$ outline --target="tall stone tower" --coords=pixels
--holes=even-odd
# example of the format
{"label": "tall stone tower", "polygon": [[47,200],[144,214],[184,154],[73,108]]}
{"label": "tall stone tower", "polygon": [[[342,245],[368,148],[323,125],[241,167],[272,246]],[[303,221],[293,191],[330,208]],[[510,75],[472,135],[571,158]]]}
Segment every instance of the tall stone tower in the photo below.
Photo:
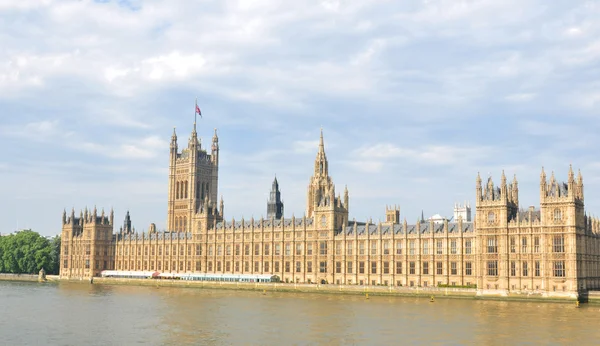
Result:
{"label": "tall stone tower", "polygon": [[216,208],[218,195],[218,181],[219,149],[218,138],[216,128],[212,141],[212,145],[210,154],[203,148],[196,132],[196,125],[195,123],[186,148],[178,151],[177,135],[174,128],[171,140],[170,147],[168,212],[167,221],[167,231],[190,232],[192,228],[192,220],[194,215],[202,209]]}
{"label": "tall stone tower", "polygon": [[518,218],[518,184],[515,176],[513,182],[509,185],[503,170],[500,185],[496,188],[490,176],[484,188],[479,173],[476,180],[476,208],[477,244],[481,245],[482,250],[477,257],[478,262],[483,264],[478,276],[477,288],[484,289],[484,282],[496,280],[493,287],[497,289],[506,289],[506,285],[509,281],[508,261],[509,257],[508,247],[509,223]]}
{"label": "tall stone tower", "polygon": [[279,219],[283,218],[284,205],[281,199],[281,194],[279,189],[279,185],[276,177],[275,176],[270,194],[269,200],[267,206],[267,218],[271,219],[272,218],[279,220]]}
{"label": "tall stone tower", "polygon": [[347,187],[345,190],[343,202],[341,196],[335,196],[335,187],[328,171],[328,161],[325,152],[323,134],[321,129],[319,149],[314,164],[314,173],[310,180],[308,189],[307,208],[307,216],[313,218],[319,227],[338,230],[347,225],[348,219],[348,208],[349,200]]}
{"label": "tall stone tower", "polygon": [[[568,182],[558,183],[553,172],[548,182],[546,179],[546,175],[543,169],[540,178],[540,217],[543,224],[548,226],[552,233],[547,242],[547,249],[549,253],[546,258],[550,260],[549,269],[555,277],[562,277],[573,287],[581,289],[587,289],[586,282],[582,277],[582,268],[585,264],[585,260],[578,258],[577,253],[585,253],[585,237],[581,236],[585,233],[585,218],[583,188],[583,180],[580,172],[576,180],[571,166],[568,173]],[[580,278],[578,283],[576,278]]]}
{"label": "tall stone tower", "polygon": [[335,234],[342,232],[345,227],[348,223],[348,206],[349,200],[347,187],[345,190],[343,202],[341,196],[335,196],[335,187],[328,171],[328,161],[325,152],[323,134],[321,129],[320,141],[318,152],[315,160],[313,177],[311,177],[308,189],[307,208],[307,217],[312,218],[317,232],[318,241],[313,241],[312,244],[317,250],[312,259],[317,265],[317,282],[324,283],[334,283],[333,269],[334,261],[334,238]]}
{"label": "tall stone tower", "polygon": [[77,219],[73,209],[69,218],[64,211],[62,220],[60,273],[60,277],[67,278],[89,278],[95,276],[99,276],[102,270],[106,270],[113,269],[114,263],[114,249],[112,245],[113,234],[114,212],[111,210],[110,216],[106,216],[103,210],[99,216],[95,207],[93,211],[90,211],[86,208]]}

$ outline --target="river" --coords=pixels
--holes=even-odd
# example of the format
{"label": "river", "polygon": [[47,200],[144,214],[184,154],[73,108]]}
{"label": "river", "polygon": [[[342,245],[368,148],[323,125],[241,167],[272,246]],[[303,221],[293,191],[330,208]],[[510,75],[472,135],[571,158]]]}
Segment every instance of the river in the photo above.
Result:
{"label": "river", "polygon": [[512,302],[459,299],[439,299],[432,303],[422,298],[388,297],[370,297],[291,293],[269,293],[241,291],[94,285],[73,283],[48,284],[0,282],[0,336],[3,345],[180,345],[184,344],[203,345],[398,345],[402,344],[447,345],[477,344],[481,345],[534,344],[594,345],[600,343],[600,306],[583,304],[579,309],[573,304],[529,302]]}

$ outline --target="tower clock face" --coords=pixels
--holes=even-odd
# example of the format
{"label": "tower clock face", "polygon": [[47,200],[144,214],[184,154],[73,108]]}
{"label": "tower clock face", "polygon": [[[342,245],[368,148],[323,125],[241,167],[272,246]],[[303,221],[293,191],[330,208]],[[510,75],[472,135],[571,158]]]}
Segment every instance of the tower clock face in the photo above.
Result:
{"label": "tower clock face", "polygon": [[327,220],[326,216],[322,216],[321,219],[321,226],[324,227],[327,225]]}

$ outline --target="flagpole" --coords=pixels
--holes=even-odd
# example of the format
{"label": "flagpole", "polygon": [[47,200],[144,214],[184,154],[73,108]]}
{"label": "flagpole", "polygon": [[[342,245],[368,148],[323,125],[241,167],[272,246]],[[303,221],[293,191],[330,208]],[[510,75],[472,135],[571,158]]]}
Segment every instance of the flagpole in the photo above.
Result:
{"label": "flagpole", "polygon": [[195,101],[194,116],[194,133],[196,130],[197,114],[197,96]]}

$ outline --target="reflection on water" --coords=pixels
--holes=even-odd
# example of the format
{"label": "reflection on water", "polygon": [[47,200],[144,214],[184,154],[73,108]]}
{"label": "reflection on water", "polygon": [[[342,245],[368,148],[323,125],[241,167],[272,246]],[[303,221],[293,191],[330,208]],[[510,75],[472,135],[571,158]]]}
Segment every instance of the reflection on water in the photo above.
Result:
{"label": "reflection on water", "polygon": [[584,305],[577,310],[573,304],[505,302],[450,299],[439,299],[431,304],[428,299],[384,297],[341,296],[313,294],[270,293],[173,288],[110,286],[68,283],[45,284],[0,282],[0,330],[4,345],[33,344],[71,345],[88,344],[130,345],[135,344],[175,345],[188,344],[215,345],[390,345],[419,343],[426,344],[478,344],[487,345],[526,344],[597,344],[599,336],[600,307]]}

